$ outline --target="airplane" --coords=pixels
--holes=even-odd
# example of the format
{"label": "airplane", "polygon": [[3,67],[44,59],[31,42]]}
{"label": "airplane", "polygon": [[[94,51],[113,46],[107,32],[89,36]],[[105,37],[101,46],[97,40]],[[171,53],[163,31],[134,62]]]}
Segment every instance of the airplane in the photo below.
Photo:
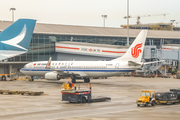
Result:
{"label": "airplane", "polygon": [[36,22],[36,20],[30,19],[19,19],[7,28],[1,32],[0,33],[0,60],[2,60],[16,56],[27,52],[29,47],[32,36]]}
{"label": "airplane", "polygon": [[20,72],[26,75],[31,76],[32,81],[34,80],[32,76],[36,76],[45,77],[46,80],[59,80],[64,77],[70,77],[72,78],[72,82],[75,83],[76,82],[76,78],[83,78],[85,83],[89,83],[90,81],[90,77],[104,77],[117,76],[121,73],[134,71],[142,67],[145,63],[141,62],[142,57],[146,38],[147,34],[147,30],[142,30],[138,35],[125,54],[121,57],[119,57],[110,61],[51,61],[51,57],[50,57],[48,62],[46,61],[33,62],[26,64],[22,69],[21,67]]}

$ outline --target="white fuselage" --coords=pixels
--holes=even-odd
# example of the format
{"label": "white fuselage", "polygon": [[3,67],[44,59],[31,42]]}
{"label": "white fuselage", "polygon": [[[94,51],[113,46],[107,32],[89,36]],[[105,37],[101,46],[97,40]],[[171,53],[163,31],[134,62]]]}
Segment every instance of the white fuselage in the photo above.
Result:
{"label": "white fuselage", "polygon": [[[128,61],[52,61],[51,64],[51,69],[53,69],[59,71],[63,71],[70,74],[72,73],[75,74],[79,74],[81,78],[82,77],[103,77],[116,76],[121,74],[119,73],[127,72],[131,72],[139,68],[141,68],[141,66],[130,66],[128,65]],[[32,62],[27,64],[20,70],[23,74],[31,76],[44,76],[46,73],[51,72],[53,71],[49,69],[45,69],[46,64],[47,66],[47,61],[41,61],[39,62]],[[62,76],[66,74],[59,72]]]}
{"label": "white fuselage", "polygon": [[103,77],[116,76],[121,74],[119,73],[131,72],[140,68],[141,68],[142,64],[141,62],[144,48],[144,46],[147,34],[147,30],[142,30],[138,35],[134,41],[126,52],[123,56],[112,60],[113,61],[53,61],[51,62],[52,57],[50,57],[48,63],[47,61],[35,62],[28,63],[25,67],[20,70],[23,74],[31,76],[45,76],[46,79],[53,79],[53,80],[62,78],[59,76],[65,76],[73,78],[73,82],[75,77],[83,77],[86,82],[89,82],[88,77]]}

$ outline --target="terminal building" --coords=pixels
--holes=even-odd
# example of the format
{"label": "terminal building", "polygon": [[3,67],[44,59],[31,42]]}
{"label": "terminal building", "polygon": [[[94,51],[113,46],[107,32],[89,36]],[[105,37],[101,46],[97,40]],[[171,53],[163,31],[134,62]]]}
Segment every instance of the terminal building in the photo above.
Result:
{"label": "terminal building", "polygon": [[[93,61],[102,60],[108,61],[116,58],[123,55],[126,51],[128,49],[127,44],[127,29],[117,28],[99,27],[79,26],[67,25],[47,24],[37,23],[33,34],[30,46],[27,53],[0,61],[0,73],[8,73],[13,70],[16,72],[19,72],[19,69],[23,67],[26,63],[34,61],[47,61],[51,56],[53,60],[62,60],[67,61],[72,60],[81,61],[79,60]],[[144,58],[143,56],[144,61],[153,61],[159,59],[168,60],[169,64],[173,63],[177,66],[179,61],[180,35],[180,31],[167,31],[153,30],[149,30],[148,33],[145,45],[146,45],[144,53]],[[129,29],[130,36],[130,44],[132,43],[138,34],[142,30],[138,29]],[[9,21],[0,21],[0,31],[2,31],[13,23]]]}

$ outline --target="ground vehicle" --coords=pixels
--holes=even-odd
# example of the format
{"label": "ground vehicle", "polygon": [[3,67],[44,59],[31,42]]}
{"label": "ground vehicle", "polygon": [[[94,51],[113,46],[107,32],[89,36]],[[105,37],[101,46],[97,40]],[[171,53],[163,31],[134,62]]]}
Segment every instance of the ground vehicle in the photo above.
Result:
{"label": "ground vehicle", "polygon": [[0,80],[3,81],[10,80],[10,75],[8,74],[0,74]]}
{"label": "ground vehicle", "polygon": [[17,76],[18,77],[15,73],[12,73],[8,74],[0,74],[0,81],[12,80],[16,80]]}
{"label": "ground vehicle", "polygon": [[159,92],[155,94],[156,99],[156,103],[159,104],[166,104],[170,103],[171,104],[175,104],[175,103],[180,101],[177,99],[177,94],[174,92]]}
{"label": "ground vehicle", "polygon": [[148,104],[151,104],[153,107],[155,104],[155,91],[142,91],[141,94],[140,99],[137,99],[136,104],[137,102],[137,106],[144,105],[144,106],[148,106]]}
{"label": "ground vehicle", "polygon": [[108,100],[110,100],[112,99],[108,97],[104,97],[92,99],[91,94],[91,85],[90,83],[88,90],[87,88],[85,89],[80,89],[80,87],[78,87],[78,89],[75,87],[77,86],[72,83],[68,82],[69,83],[65,83],[62,85],[62,89],[63,88],[61,92],[62,94],[62,101],[69,101],[70,103],[74,102],[77,103],[96,102],[100,102]]}

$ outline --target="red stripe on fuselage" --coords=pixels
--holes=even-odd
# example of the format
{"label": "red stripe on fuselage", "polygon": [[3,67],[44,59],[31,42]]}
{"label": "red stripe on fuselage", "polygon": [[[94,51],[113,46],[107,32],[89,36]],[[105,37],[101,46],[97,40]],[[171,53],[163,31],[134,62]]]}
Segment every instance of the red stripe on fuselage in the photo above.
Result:
{"label": "red stripe on fuselage", "polygon": [[102,50],[102,52],[115,53],[127,53],[125,52],[113,51]]}
{"label": "red stripe on fuselage", "polygon": [[79,48],[68,47],[58,46],[54,46],[57,48],[61,48],[70,49],[79,50]]}

